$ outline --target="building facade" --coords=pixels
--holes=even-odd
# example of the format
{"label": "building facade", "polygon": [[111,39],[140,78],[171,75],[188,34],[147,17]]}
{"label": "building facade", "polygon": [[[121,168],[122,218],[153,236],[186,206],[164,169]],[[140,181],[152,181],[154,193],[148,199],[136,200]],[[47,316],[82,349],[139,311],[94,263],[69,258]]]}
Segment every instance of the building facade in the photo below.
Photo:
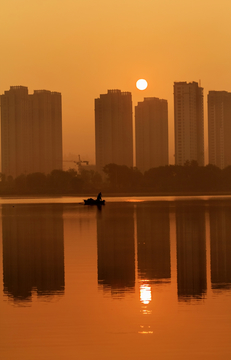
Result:
{"label": "building facade", "polygon": [[184,82],[174,82],[174,116],[175,138],[175,165],[184,165],[188,161],[196,160],[200,166],[204,166],[204,120],[203,97],[203,89],[195,82],[190,83]]}
{"label": "building facade", "polygon": [[222,169],[230,165],[231,165],[231,149],[230,145],[231,131],[231,93],[224,91],[209,91],[208,98],[208,141],[209,159],[209,163],[217,166]]}
{"label": "building facade", "polygon": [[34,94],[28,94],[28,87],[18,86],[13,86],[1,96],[1,147],[2,173],[8,176],[16,177],[20,175],[37,172],[48,173],[55,169],[62,169],[62,114],[61,95],[60,93],[43,90],[34,91]]}
{"label": "building facade", "polygon": [[150,169],[150,168],[168,165],[168,105],[167,100],[160,99],[153,97],[145,98],[143,102],[138,102],[138,104],[135,108],[135,128],[136,150],[136,167],[143,172]]}
{"label": "building facade", "polygon": [[104,166],[111,163],[119,165],[125,165],[129,167],[133,166],[133,137],[132,114],[132,97],[130,92],[122,92],[119,90],[108,90],[107,94],[101,94],[99,98],[95,99],[95,139],[96,161],[96,166],[98,171],[102,171]]}

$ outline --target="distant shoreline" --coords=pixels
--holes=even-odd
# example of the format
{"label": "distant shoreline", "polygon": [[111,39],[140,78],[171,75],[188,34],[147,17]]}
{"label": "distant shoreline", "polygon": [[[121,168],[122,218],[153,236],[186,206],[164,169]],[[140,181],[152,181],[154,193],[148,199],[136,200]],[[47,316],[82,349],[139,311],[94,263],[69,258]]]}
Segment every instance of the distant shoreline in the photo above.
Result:
{"label": "distant shoreline", "polygon": [[[231,192],[207,191],[209,192],[151,192],[128,192],[130,193],[122,192],[102,192],[102,198],[107,197],[152,197],[175,196],[212,196],[231,196]],[[26,198],[31,196],[40,198],[45,197],[76,197],[87,198],[91,197],[93,198],[97,197],[97,192],[93,193],[94,192],[84,193],[39,193],[41,194],[35,193],[16,193],[0,194],[0,198],[17,197],[24,197]]]}

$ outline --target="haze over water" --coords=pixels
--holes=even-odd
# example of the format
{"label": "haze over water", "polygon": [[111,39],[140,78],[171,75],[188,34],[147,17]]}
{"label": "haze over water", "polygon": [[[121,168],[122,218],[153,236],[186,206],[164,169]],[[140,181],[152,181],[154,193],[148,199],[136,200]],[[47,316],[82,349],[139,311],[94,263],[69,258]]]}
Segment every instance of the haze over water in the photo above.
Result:
{"label": "haze over water", "polygon": [[139,359],[143,358],[172,359],[228,359],[231,354],[230,332],[231,326],[231,197],[148,198],[108,198],[102,208],[83,206],[80,198],[32,199],[5,199],[1,201],[0,286],[0,357],[5,360],[12,359],[103,359]]}
{"label": "haze over water", "polygon": [[[94,99],[109,89],[119,89],[132,92],[134,106],[145,97],[156,97],[168,100],[169,108],[169,129],[170,163],[174,163],[173,100],[173,81],[200,81],[204,91],[206,113],[206,97],[209,90],[225,90],[230,92],[231,72],[230,66],[231,54],[227,50],[230,40],[230,18],[231,4],[229,0],[193,0],[163,0],[147,1],[129,0],[118,0],[114,1],[100,0],[96,2],[92,0],[67,1],[51,0],[42,1],[38,0],[1,0],[0,25],[1,52],[0,85],[0,95],[14,85],[23,85],[28,87],[30,93],[38,88],[61,92],[63,101],[63,135],[64,155],[76,161],[80,153],[82,160],[89,160],[91,164],[95,162],[94,149]],[[135,83],[140,78],[146,79],[149,85],[145,91],[136,90]]]}

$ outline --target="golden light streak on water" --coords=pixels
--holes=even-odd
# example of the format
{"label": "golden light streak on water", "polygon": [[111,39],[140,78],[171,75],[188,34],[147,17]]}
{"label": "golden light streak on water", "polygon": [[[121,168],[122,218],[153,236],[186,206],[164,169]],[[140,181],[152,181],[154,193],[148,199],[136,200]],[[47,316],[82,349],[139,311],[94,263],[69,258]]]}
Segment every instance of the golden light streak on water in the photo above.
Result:
{"label": "golden light streak on water", "polygon": [[140,300],[143,304],[147,305],[151,302],[152,298],[151,291],[151,287],[147,284],[144,284],[140,285]]}

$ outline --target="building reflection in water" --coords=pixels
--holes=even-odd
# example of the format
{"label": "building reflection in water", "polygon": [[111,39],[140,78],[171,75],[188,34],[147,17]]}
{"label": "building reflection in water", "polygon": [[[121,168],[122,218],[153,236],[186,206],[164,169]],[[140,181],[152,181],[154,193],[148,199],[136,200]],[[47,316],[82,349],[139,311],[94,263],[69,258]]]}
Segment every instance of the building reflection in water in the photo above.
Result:
{"label": "building reflection in water", "polygon": [[195,204],[188,205],[183,203],[176,203],[176,225],[177,247],[177,272],[178,294],[179,300],[188,300],[191,298],[195,298],[199,299],[203,298],[207,290],[206,271],[206,249],[205,226],[205,208],[203,204],[199,203],[198,206]]}
{"label": "building reflection in water", "polygon": [[[142,314],[148,314],[148,310],[152,297],[151,290],[154,284],[163,284],[171,282],[170,212],[169,204],[165,202],[159,203],[140,202],[136,203],[109,203],[97,213],[98,276],[98,283],[105,292],[110,291],[113,297],[120,297],[128,291],[135,291],[135,280],[140,292],[140,300],[142,307]],[[208,207],[210,216],[211,281],[213,289],[225,289],[231,287],[231,207],[212,204],[202,201],[194,201],[189,203],[182,200],[171,204],[171,208],[175,210],[176,238],[176,264],[178,301],[187,301],[193,299],[199,300],[204,299],[207,293],[207,273],[206,238],[206,211]]]}
{"label": "building reflection in water", "polygon": [[4,293],[8,296],[16,301],[32,301],[32,292],[36,292],[38,296],[49,297],[55,294],[61,295],[64,291],[64,250],[63,227],[63,204],[47,205],[40,204],[32,205],[2,205],[2,225],[3,247],[3,271]]}
{"label": "building reflection in water", "polygon": [[148,203],[143,204],[137,204],[136,209],[137,238],[138,262],[138,266],[139,278],[143,280],[144,279],[155,282],[169,282],[171,277],[170,250],[170,234],[169,211],[169,205],[164,203],[155,205]]}
{"label": "building reflection in water", "polygon": [[135,259],[134,236],[134,205],[129,203],[123,203],[123,206],[119,203],[108,203],[102,210],[97,212],[97,231],[98,265],[98,283],[102,286],[104,291],[110,291],[113,297],[121,297],[127,291],[134,291],[135,283]]}
{"label": "building reflection in water", "polygon": [[141,334],[154,334],[150,324],[150,316],[152,312],[151,308],[152,294],[151,284],[156,283],[162,283],[170,282],[171,274],[170,251],[170,232],[169,211],[169,207],[168,203],[145,203],[138,203],[136,206],[136,225],[137,247],[137,256],[138,274],[142,320],[139,332]]}
{"label": "building reflection in water", "polygon": [[210,247],[211,269],[211,284],[213,289],[226,289],[231,287],[231,207],[228,205],[218,203],[210,206],[209,212],[210,216]]}

